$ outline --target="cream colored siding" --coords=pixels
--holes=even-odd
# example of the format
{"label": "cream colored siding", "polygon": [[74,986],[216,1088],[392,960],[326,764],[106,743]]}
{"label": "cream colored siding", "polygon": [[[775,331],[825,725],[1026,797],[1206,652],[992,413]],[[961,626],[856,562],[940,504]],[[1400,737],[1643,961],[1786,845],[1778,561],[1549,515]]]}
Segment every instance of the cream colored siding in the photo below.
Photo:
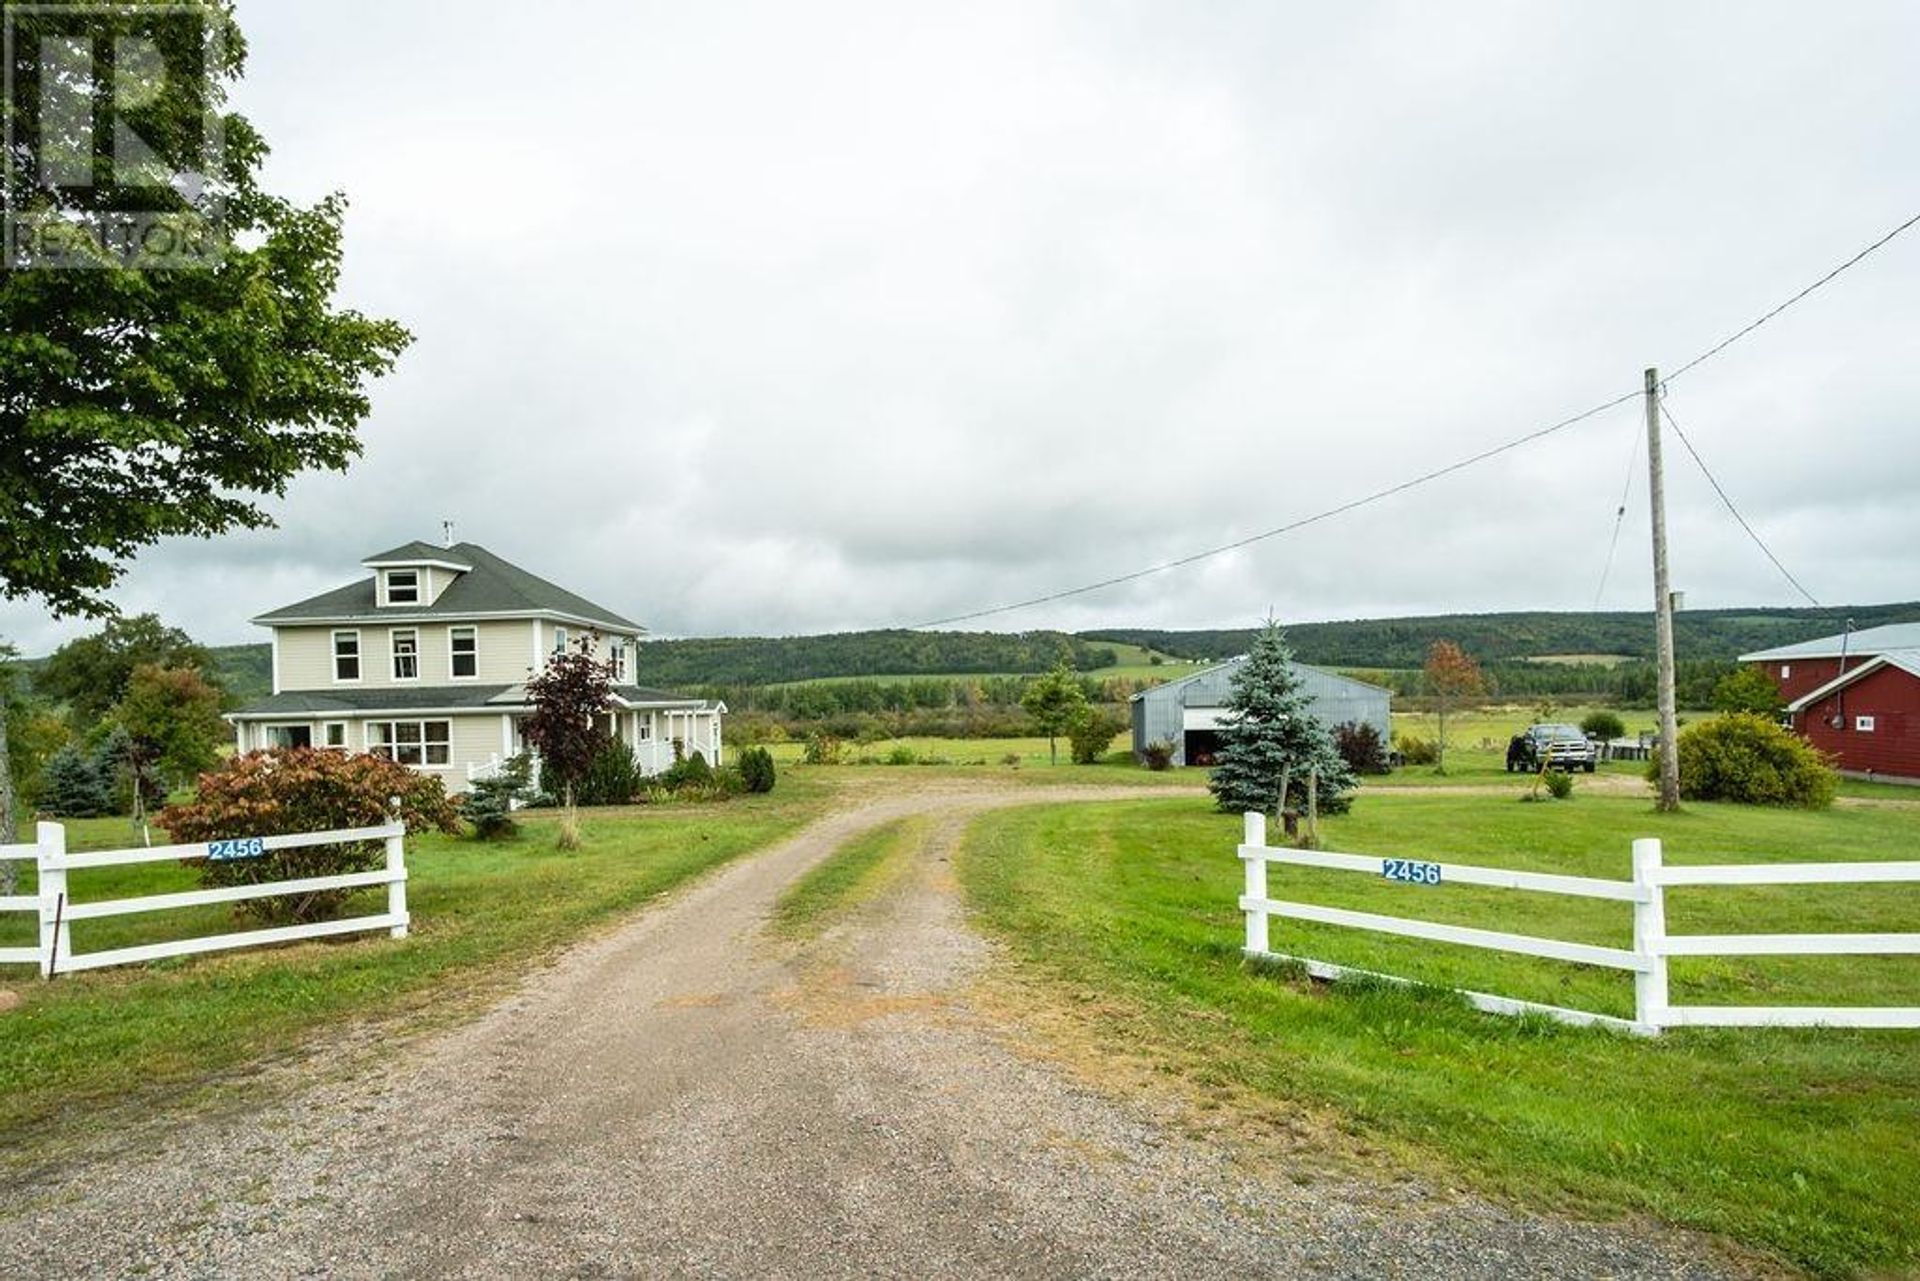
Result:
{"label": "cream colored siding", "polygon": [[[531,620],[506,620],[471,623],[361,624],[357,628],[313,627],[277,627],[282,691],[317,691],[333,688],[332,636],[335,630],[359,630],[361,646],[361,687],[465,684],[512,685],[526,680],[532,651]],[[450,674],[449,627],[466,625],[476,627],[478,646],[478,677],[454,682]],[[420,637],[419,680],[403,682],[393,681],[390,634],[395,630],[415,629]]]}
{"label": "cream colored siding", "polygon": [[452,725],[452,752],[453,768],[446,778],[449,791],[464,791],[468,785],[467,765],[483,763],[500,754],[501,746],[500,716],[496,713],[456,716]]}

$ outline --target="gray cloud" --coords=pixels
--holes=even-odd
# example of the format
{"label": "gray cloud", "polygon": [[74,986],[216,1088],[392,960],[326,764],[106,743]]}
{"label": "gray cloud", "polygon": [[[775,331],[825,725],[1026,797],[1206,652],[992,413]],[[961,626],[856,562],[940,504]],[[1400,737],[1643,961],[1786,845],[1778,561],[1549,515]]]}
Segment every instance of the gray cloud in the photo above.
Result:
{"label": "gray cloud", "polygon": [[[349,191],[347,300],[411,324],[420,342],[376,391],[365,457],[347,475],[303,477],[277,508],[281,529],[147,552],[119,595],[218,641],[249,639],[248,616],[353,575],[360,555],[457,521],[460,533],[672,634],[795,631],[917,622],[1100,578],[1271,527],[1502,440],[1638,385],[1642,366],[1689,359],[1914,210],[1920,103],[1909,90],[1920,16],[1898,4],[1323,6],[506,5],[339,2],[310,7],[242,0],[253,63],[241,103],[274,143],[273,182],[298,197]],[[1788,565],[1827,600],[1910,598],[1920,476],[1911,373],[1919,236],[1904,240],[1673,387],[1671,408]],[[1630,404],[1556,438],[1374,508],[1192,568],[991,622],[1004,627],[1243,624],[1273,608],[1290,618],[1591,604],[1639,417]],[[1698,606],[1794,599],[1675,448],[1671,496],[1677,576]],[[1649,595],[1641,478],[1604,603],[1638,607]],[[37,651],[76,629],[18,604],[0,610],[0,632]]]}

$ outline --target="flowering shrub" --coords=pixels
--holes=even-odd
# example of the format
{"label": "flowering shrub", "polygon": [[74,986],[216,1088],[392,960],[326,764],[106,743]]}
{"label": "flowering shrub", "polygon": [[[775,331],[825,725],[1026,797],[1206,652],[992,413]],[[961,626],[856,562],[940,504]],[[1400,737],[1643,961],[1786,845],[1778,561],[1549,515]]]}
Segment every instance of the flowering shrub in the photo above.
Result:
{"label": "flowering shrub", "polygon": [[[382,758],[306,747],[251,752],[231,758],[219,769],[200,775],[195,801],[165,808],[156,820],[179,843],[373,826],[399,816],[411,832],[437,830],[457,834],[460,830],[458,810],[439,779]],[[200,862],[203,885],[217,887],[326,876],[369,870],[383,865],[384,851],[379,840],[271,851],[257,858]],[[353,890],[333,890],[242,901],[235,909],[260,921],[304,923],[336,915]]]}

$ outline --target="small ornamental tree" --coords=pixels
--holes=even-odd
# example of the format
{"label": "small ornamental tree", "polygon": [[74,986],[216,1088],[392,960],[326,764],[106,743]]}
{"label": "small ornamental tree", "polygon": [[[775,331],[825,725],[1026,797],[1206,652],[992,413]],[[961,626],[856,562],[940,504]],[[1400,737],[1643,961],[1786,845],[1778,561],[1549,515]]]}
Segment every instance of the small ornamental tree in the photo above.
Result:
{"label": "small ornamental tree", "polygon": [[1776,719],[1786,706],[1776,682],[1757,666],[1743,665],[1716,682],[1712,695],[1712,705],[1715,710],[1731,713],[1742,712]]}
{"label": "small ornamental tree", "polygon": [[205,681],[195,668],[142,664],[135,667],[127,683],[126,693],[111,711],[111,719],[129,734],[139,759],[164,788],[182,783],[218,762],[218,746],[232,737],[220,714],[222,692]]}
{"label": "small ornamental tree", "polygon": [[524,738],[541,759],[542,778],[558,786],[570,822],[574,819],[576,791],[609,738],[598,721],[612,709],[615,670],[611,661],[596,660],[592,655],[593,636],[582,636],[561,652],[552,655],[543,668],[526,682],[527,695],[533,709],[524,725]]}
{"label": "small ornamental tree", "polygon": [[1336,749],[1355,775],[1384,775],[1390,771],[1385,744],[1378,730],[1371,723],[1350,721],[1334,727],[1333,734]]}
{"label": "small ornamental tree", "polygon": [[774,789],[776,778],[776,767],[771,753],[764,747],[754,746],[741,753],[738,766],[746,790],[751,793],[769,793]]}
{"label": "small ornamental tree", "polygon": [[1031,683],[1021,695],[1021,705],[1031,719],[1036,729],[1049,740],[1050,763],[1057,764],[1057,735],[1066,731],[1085,713],[1087,702],[1080,680],[1063,661],[1051,671]]}
{"label": "small ornamental tree", "polygon": [[1424,671],[1428,687],[1435,698],[1438,717],[1436,745],[1436,772],[1444,773],[1447,741],[1447,719],[1450,708],[1465,700],[1483,695],[1486,689],[1485,680],[1479,665],[1457,645],[1449,640],[1437,640],[1431,645]]}
{"label": "small ornamental tree", "polygon": [[[1281,629],[1271,621],[1259,632],[1247,657],[1234,672],[1224,706],[1229,713],[1218,729],[1219,746],[1209,785],[1222,811],[1277,813],[1284,806],[1305,807],[1310,776],[1318,772],[1317,803],[1322,812],[1337,813],[1349,809],[1356,779],[1336,748],[1330,731],[1312,716]],[[1283,772],[1290,778],[1287,798],[1280,795]]]}
{"label": "small ornamental tree", "polygon": [[[453,834],[460,832],[459,813],[440,779],[380,757],[307,747],[253,752],[231,758],[222,767],[199,776],[195,801],[161,810],[155,820],[179,843],[381,825],[398,816],[412,833],[437,830]],[[203,884],[211,888],[368,871],[383,865],[383,843],[371,841],[270,851],[260,857],[220,861],[198,860]],[[332,890],[248,900],[236,905],[239,912],[263,921],[305,923],[334,916],[354,890]]]}

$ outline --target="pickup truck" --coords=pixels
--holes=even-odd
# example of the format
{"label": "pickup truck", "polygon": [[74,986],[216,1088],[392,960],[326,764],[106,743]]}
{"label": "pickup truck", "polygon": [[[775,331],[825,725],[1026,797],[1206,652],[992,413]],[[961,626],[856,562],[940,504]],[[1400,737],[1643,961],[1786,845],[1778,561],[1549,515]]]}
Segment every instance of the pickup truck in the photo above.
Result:
{"label": "pickup truck", "polygon": [[1533,725],[1511,739],[1506,753],[1506,769],[1510,772],[1537,772],[1544,767],[1570,771],[1578,769],[1591,774],[1596,770],[1600,752],[1599,745],[1591,741],[1575,726],[1543,723]]}

